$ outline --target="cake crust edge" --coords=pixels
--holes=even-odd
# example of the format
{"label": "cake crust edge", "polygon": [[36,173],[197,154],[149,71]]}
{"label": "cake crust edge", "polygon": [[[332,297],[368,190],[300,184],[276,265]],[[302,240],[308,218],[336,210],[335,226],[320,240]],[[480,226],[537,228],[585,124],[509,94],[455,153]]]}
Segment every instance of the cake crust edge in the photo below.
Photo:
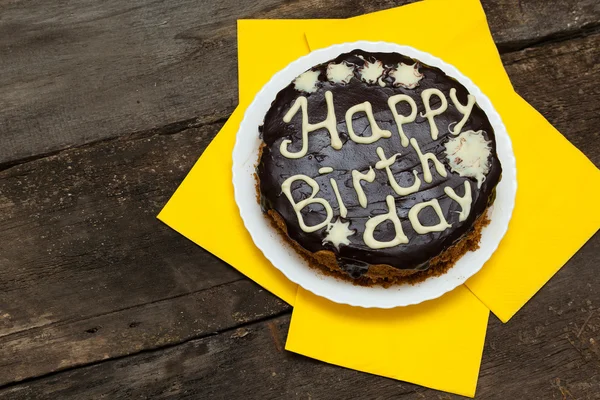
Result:
{"label": "cake crust edge", "polygon": [[380,286],[387,287],[400,284],[416,284],[434,276],[439,276],[444,274],[463,256],[470,251],[478,250],[482,231],[490,222],[487,215],[489,208],[478,217],[471,230],[458,241],[438,255],[429,261],[429,268],[422,270],[403,270],[384,264],[369,265],[368,271],[362,276],[356,279],[348,275],[338,264],[335,253],[328,250],[323,250],[313,253],[305,249],[287,235],[287,228],[284,220],[275,210],[271,209],[266,212],[273,226],[286,242],[292,246],[296,252],[304,258],[310,267],[323,273],[359,286]]}

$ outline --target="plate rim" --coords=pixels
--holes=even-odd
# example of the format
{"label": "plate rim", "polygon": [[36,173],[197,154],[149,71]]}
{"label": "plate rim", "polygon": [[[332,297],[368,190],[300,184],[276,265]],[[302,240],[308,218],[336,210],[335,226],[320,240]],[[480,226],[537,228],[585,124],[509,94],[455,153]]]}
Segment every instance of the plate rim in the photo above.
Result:
{"label": "plate rim", "polygon": [[[313,51],[291,62],[287,66],[275,73],[256,95],[245,111],[243,118],[238,129],[232,155],[232,182],[234,189],[234,198],[244,225],[255,245],[276,269],[283,273],[290,281],[315,294],[337,303],[366,308],[391,308],[416,304],[437,298],[465,283],[470,278],[480,271],[497,249],[507,231],[514,209],[517,186],[516,173],[516,163],[511,139],[501,118],[488,97],[467,77],[454,66],[431,54],[406,45],[381,41],[374,42],[361,40],[336,44]],[[240,157],[247,157],[243,152],[242,134],[253,127],[258,133],[258,126],[249,126],[253,110],[266,102],[270,105],[279,91],[292,82],[295,77],[316,65],[334,58],[339,55],[357,49],[373,52],[395,52],[418,60],[428,65],[439,68],[447,75],[461,83],[470,93],[476,97],[478,106],[482,108],[494,129],[498,156],[501,160],[503,171],[499,185],[508,193],[503,193],[507,204],[503,204],[502,214],[503,220],[496,223],[494,227],[497,231],[495,243],[466,254],[458,260],[457,264],[470,253],[482,255],[478,266],[471,269],[470,273],[442,284],[428,295],[415,296],[414,300],[394,301],[392,295],[388,301],[368,303],[357,301],[350,296],[337,296],[325,292],[317,285],[308,284],[288,269],[279,265],[273,260],[274,256],[257,235],[249,217],[254,211],[247,209],[244,199],[247,194],[242,192],[240,188],[244,164]],[[435,280],[440,277],[431,277],[416,285],[394,285],[390,288],[383,290],[390,294],[397,293],[391,288],[418,287],[424,282]],[[327,276],[350,287],[355,287],[352,283]],[[279,239],[277,243],[283,243],[291,249],[291,245]],[[306,269],[315,270],[307,265],[303,265]],[[483,229],[481,242],[487,229]],[[501,146],[504,154],[498,153]],[[255,200],[254,192],[250,194]],[[446,274],[456,267],[454,265]]]}

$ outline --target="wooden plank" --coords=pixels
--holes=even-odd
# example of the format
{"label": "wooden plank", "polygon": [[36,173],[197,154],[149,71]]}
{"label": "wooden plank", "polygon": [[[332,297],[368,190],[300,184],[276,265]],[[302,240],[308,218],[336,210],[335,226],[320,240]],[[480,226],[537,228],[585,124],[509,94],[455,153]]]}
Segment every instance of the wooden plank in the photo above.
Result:
{"label": "wooden plank", "polygon": [[2,356],[0,360],[0,385],[6,383],[72,367],[145,350],[158,348],[170,344],[213,334],[223,330],[291,310],[290,306],[272,295],[268,295],[253,282],[245,279],[188,294],[76,321],[69,321],[32,329],[8,336],[2,343]]}
{"label": "wooden plank", "polygon": [[561,40],[565,38],[597,32],[600,27],[600,3],[594,0],[586,1],[569,0],[559,1],[490,0],[492,1],[481,0],[486,12],[493,36],[501,52],[523,49],[528,46],[538,45],[546,41]]}
{"label": "wooden plank", "polygon": [[[237,101],[235,20],[239,18],[345,18],[402,4],[411,1],[319,0],[301,1],[271,0],[249,1],[230,0],[178,1],[126,1],[55,0],[40,2],[0,2],[0,126],[0,167],[74,146],[143,131],[191,127],[221,119],[232,113]],[[542,0],[500,1],[487,0],[483,2],[488,14],[492,31],[501,48],[510,48],[594,29],[600,21],[600,7],[596,0],[575,0],[556,2]]]}
{"label": "wooden plank", "polygon": [[[0,399],[52,399],[149,398],[156,399],[179,398],[241,399],[246,398],[269,399],[291,398],[312,399],[384,398],[388,399],[459,398],[413,385],[341,368],[282,351],[290,317],[284,317],[255,324],[159,351],[149,352],[57,374],[0,390]],[[477,399],[596,399],[600,389],[598,377],[600,354],[598,343],[600,339],[600,293],[594,284],[598,282],[596,267],[600,250],[600,234],[597,234],[524,308],[510,323],[502,325],[494,316],[490,322],[477,393]],[[355,351],[369,351],[358,343]]]}
{"label": "wooden plank", "polygon": [[[115,332],[126,334],[129,309],[139,309],[144,305],[196,293],[209,288],[237,281],[242,277],[231,268],[158,222],[154,217],[222,124],[216,123],[174,134],[106,141],[92,146],[62,152],[58,155],[15,166],[0,173],[0,271],[0,358],[8,365],[17,365],[22,360],[43,360],[34,365],[28,362],[22,370],[6,368],[0,382],[6,383],[108,358],[117,357],[152,347],[143,337],[144,332],[162,344],[176,344],[200,335],[191,324],[162,336],[150,327],[163,325],[162,314],[156,314],[153,321],[141,326],[138,340],[116,341],[111,330],[101,329],[94,333],[95,343],[76,354],[59,354],[52,348],[62,348],[82,335],[82,327],[95,328],[96,318],[110,314],[120,329]],[[599,73],[585,74],[596,69],[593,48],[600,48],[600,34],[521,52],[504,59],[517,89],[527,99],[542,99],[537,106],[554,123],[593,160],[600,161],[600,147],[597,140],[585,139],[596,131],[598,116],[593,107],[581,106],[579,90],[584,90],[591,105],[600,103]],[[205,309],[199,307],[190,311],[189,318],[201,320]],[[38,346],[36,338],[57,338],[52,346]],[[563,76],[572,78],[544,80],[545,84],[537,84],[541,76]],[[219,326],[231,326],[217,314],[213,323]],[[268,309],[272,298],[264,293],[260,299]],[[225,290],[218,292],[224,302],[231,294]],[[556,98],[546,92],[560,93]],[[578,116],[576,124],[569,116]]]}
{"label": "wooden plank", "polygon": [[65,320],[76,320],[198,291],[238,280],[242,275],[159,222],[155,217],[191,166],[197,154],[221,126],[217,124],[190,130],[184,135],[158,135],[148,139],[109,142],[20,165],[0,173],[0,229],[2,236],[0,243],[0,292],[2,296],[0,303],[0,337],[13,333]]}

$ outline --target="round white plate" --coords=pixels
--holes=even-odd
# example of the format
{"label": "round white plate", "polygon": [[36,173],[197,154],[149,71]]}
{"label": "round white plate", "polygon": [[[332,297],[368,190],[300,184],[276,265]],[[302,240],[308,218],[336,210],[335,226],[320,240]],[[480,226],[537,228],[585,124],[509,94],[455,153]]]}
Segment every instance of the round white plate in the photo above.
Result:
{"label": "round white plate", "polygon": [[[490,101],[472,81],[460,73],[456,68],[429,54],[410,47],[390,43],[360,41],[335,45],[314,51],[293,62],[273,76],[257,95],[246,111],[238,132],[233,154],[233,181],[235,197],[243,221],[255,244],[272,264],[291,280],[307,290],[338,303],[364,307],[390,308],[415,304],[438,297],[462,284],[480,270],[496,249],[505,233],[512,214],[517,186],[515,160],[510,139],[500,117],[493,107]],[[395,52],[417,59],[428,65],[437,67],[464,85],[470,93],[476,97],[477,103],[486,113],[494,129],[497,143],[497,152],[503,168],[502,178],[497,187],[496,197],[490,216],[491,222],[483,231],[479,249],[464,256],[444,275],[430,278],[416,285],[398,285],[387,288],[375,287],[362,287],[322,274],[308,266],[304,260],[275,231],[257,203],[254,175],[260,141],[258,128],[277,93],[288,85],[299,75],[314,66],[335,58],[339,55],[357,49],[373,52]]]}

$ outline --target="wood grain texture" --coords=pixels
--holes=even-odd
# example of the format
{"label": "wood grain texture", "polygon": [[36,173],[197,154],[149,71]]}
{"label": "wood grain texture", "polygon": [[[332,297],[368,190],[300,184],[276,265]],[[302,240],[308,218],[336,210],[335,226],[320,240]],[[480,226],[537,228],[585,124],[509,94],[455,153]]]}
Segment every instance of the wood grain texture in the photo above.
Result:
{"label": "wood grain texture", "polygon": [[[239,18],[343,18],[404,4],[413,0],[352,0],[341,3],[337,0],[274,0],[242,1],[236,0],[130,1],[53,0],[40,2],[12,1],[0,2],[0,138],[0,165],[9,165],[66,148],[143,131],[159,130],[166,125],[183,128],[203,124],[224,118],[231,113],[237,103],[236,42],[235,20]],[[596,0],[573,0],[554,2],[543,0],[484,0],[492,31],[500,48],[509,49],[596,28],[600,22],[600,6]]]}
{"label": "wood grain texture", "polygon": [[4,145],[0,149],[0,164],[122,135],[156,128],[173,123],[201,124],[228,116],[237,105],[236,19],[241,18],[273,17],[345,17],[361,11],[360,1],[355,1],[347,7],[336,7],[336,0],[288,1],[278,0],[240,1],[236,0],[212,1],[125,1],[55,0],[51,2],[0,2],[0,91],[0,136]]}
{"label": "wood grain texture", "polygon": [[538,110],[562,133],[576,146],[586,154],[595,165],[600,167],[600,132],[597,127],[600,126],[600,114],[597,109],[600,101],[600,33],[582,38],[524,50],[503,55],[502,59],[516,91]]}
{"label": "wood grain texture", "polygon": [[[149,352],[57,374],[30,382],[0,390],[0,399],[90,399],[113,398],[176,399],[210,398],[215,399],[249,398],[264,399],[345,399],[356,398],[399,399],[456,399],[460,398],[417,386],[333,366],[281,350],[289,324],[289,317],[285,316],[198,340],[193,340],[172,348]],[[598,280],[595,269],[600,251],[600,234],[597,234],[524,308],[509,324],[503,324],[493,316],[490,321],[477,395],[477,399],[598,399],[600,394],[600,347],[600,324]]]}
{"label": "wood grain texture", "polygon": [[187,135],[158,135],[150,139],[108,142],[23,164],[5,171],[0,175],[0,229],[3,233],[0,243],[1,271],[0,336],[65,320],[77,320],[163,299],[191,293],[240,279],[242,275],[162,224],[155,217],[196,159],[189,154],[196,154],[208,144],[208,137],[214,135],[220,124],[189,130]]}
{"label": "wood grain texture", "polygon": [[84,365],[104,359],[112,358],[181,342],[189,339],[217,334],[220,331],[275,315],[290,310],[290,306],[274,296],[267,296],[259,286],[246,279],[237,281],[192,293],[115,311],[90,318],[53,324],[38,328],[34,328],[11,335],[2,342],[2,357],[0,361],[0,383],[5,383],[47,373],[53,371]]}
{"label": "wood grain texture", "polygon": [[[15,166],[0,173],[0,271],[0,385],[165,345],[173,345],[204,335],[216,326],[226,329],[242,323],[231,316],[238,311],[232,306],[223,314],[210,314],[213,305],[251,296],[233,293],[242,276],[225,264],[161,224],[154,217],[222,124],[218,122],[169,135],[156,133],[148,137],[130,137],[65,151],[57,155]],[[600,34],[506,55],[504,60],[518,92],[528,99],[594,161],[600,164],[600,148],[597,135],[600,76],[596,60]],[[259,292],[253,299],[264,312],[256,315],[267,316],[287,309],[266,293]],[[162,329],[181,308],[187,308],[180,327]],[[204,291],[216,285],[220,287],[205,304],[196,300],[205,296]],[[136,312],[145,317],[143,323],[134,330],[129,327]],[[589,104],[582,104],[580,93],[583,89]],[[523,320],[522,330],[532,326]]]}
{"label": "wood grain texture", "polygon": [[551,40],[558,40],[571,36],[587,35],[591,32],[597,32],[600,27],[600,3],[594,0],[584,1],[535,1],[513,0],[495,0],[489,1],[481,0],[486,12],[493,36],[501,52],[523,49],[528,46],[533,46]]}

